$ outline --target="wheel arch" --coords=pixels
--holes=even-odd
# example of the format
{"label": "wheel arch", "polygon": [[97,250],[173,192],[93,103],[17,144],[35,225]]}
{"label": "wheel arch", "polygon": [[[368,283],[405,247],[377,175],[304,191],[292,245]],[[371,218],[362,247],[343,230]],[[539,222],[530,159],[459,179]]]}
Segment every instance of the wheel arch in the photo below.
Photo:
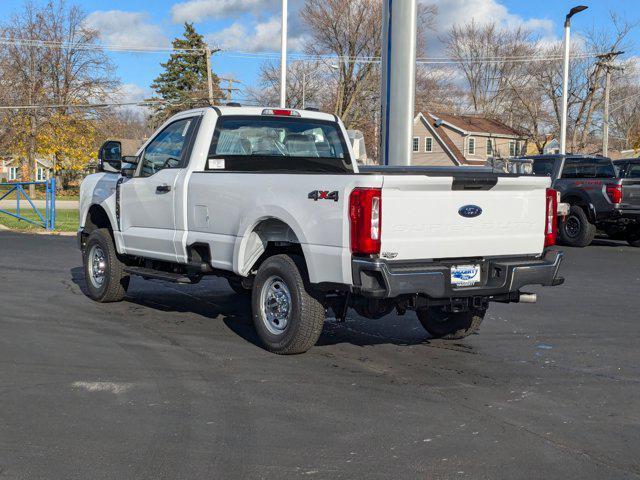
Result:
{"label": "wheel arch", "polygon": [[593,206],[589,197],[586,193],[578,191],[570,191],[561,196],[561,201],[568,204],[582,208],[587,216],[590,222],[595,222],[595,213],[593,210]]}
{"label": "wheel arch", "polygon": [[301,255],[308,273],[308,264],[305,253],[305,243],[301,240],[301,236],[290,223],[276,216],[264,216],[255,221],[240,238],[236,245],[234,257],[234,270],[241,276],[247,276],[254,270],[267,258],[273,255],[284,253]]}
{"label": "wheel arch", "polygon": [[98,229],[104,228],[109,231],[116,246],[118,245],[117,239],[115,238],[113,224],[113,220],[106,209],[101,204],[92,204],[86,211],[80,222],[82,249],[89,235],[94,231]]}

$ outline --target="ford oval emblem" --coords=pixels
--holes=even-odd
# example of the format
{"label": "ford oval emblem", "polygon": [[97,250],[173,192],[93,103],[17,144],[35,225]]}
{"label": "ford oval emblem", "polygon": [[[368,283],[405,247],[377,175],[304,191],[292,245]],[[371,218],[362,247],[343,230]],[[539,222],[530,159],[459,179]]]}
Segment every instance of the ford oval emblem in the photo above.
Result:
{"label": "ford oval emblem", "polygon": [[472,218],[477,217],[482,214],[482,208],[478,206],[474,205],[466,205],[461,207],[458,211],[458,213],[462,216],[466,218]]}

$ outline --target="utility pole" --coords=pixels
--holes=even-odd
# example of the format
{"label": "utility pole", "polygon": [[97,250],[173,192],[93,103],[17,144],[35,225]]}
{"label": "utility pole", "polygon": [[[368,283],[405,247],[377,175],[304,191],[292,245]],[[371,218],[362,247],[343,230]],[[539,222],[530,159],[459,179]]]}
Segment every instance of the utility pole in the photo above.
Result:
{"label": "utility pole", "polygon": [[600,55],[597,57],[599,60],[598,65],[605,69],[605,84],[604,101],[603,124],[603,138],[602,155],[608,157],[609,135],[610,111],[610,97],[611,75],[611,70],[623,70],[623,68],[612,64],[612,61],[619,55],[623,54],[625,52],[619,51]]}
{"label": "utility pole", "polygon": [[382,162],[386,165],[410,165],[414,113],[417,29],[417,0],[405,0],[399,1],[383,0],[383,32],[381,74],[381,151]]}
{"label": "utility pole", "polygon": [[213,82],[211,64],[211,59],[212,53],[210,47],[207,45],[205,48],[206,65],[207,75],[208,99],[210,106],[214,106],[214,101]]}
{"label": "utility pole", "polygon": [[286,92],[287,70],[287,22],[288,0],[282,0],[282,18],[281,41],[281,71],[280,94],[280,108],[286,108]]}
{"label": "utility pole", "polygon": [[571,18],[576,14],[587,9],[587,6],[579,5],[580,6],[573,7],[566,16],[564,27],[564,40],[563,83],[561,114],[560,137],[560,154],[565,155],[566,153],[566,144],[568,108],[568,94],[569,72],[570,50],[570,30]]}
{"label": "utility pole", "polygon": [[235,83],[241,84],[240,80],[236,80],[231,78],[223,78],[219,77],[220,80],[228,83],[228,86],[223,89],[227,92],[226,98],[227,102],[232,100],[232,96],[234,91],[238,91],[241,89],[237,88],[234,88],[233,85]]}

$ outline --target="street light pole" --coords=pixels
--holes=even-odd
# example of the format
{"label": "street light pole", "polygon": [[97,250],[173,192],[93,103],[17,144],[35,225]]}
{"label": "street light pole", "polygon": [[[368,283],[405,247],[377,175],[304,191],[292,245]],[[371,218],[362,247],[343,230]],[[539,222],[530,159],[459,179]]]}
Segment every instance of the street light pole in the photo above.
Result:
{"label": "street light pole", "polygon": [[286,96],[287,66],[287,20],[288,0],[282,0],[282,18],[281,41],[281,76],[280,99],[280,108],[286,108]]}
{"label": "street light pole", "polygon": [[566,16],[564,27],[564,50],[563,73],[563,87],[561,111],[560,140],[560,152],[562,155],[566,154],[566,145],[568,106],[568,94],[569,72],[570,42],[570,28],[571,18],[576,14],[587,9],[587,6],[580,5],[572,8]]}

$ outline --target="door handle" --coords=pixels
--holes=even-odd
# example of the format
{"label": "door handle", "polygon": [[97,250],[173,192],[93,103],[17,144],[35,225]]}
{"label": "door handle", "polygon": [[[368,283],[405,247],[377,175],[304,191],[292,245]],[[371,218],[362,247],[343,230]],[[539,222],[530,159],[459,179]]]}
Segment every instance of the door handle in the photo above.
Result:
{"label": "door handle", "polygon": [[164,184],[162,185],[158,185],[156,188],[156,193],[167,193],[171,191],[171,186]]}

